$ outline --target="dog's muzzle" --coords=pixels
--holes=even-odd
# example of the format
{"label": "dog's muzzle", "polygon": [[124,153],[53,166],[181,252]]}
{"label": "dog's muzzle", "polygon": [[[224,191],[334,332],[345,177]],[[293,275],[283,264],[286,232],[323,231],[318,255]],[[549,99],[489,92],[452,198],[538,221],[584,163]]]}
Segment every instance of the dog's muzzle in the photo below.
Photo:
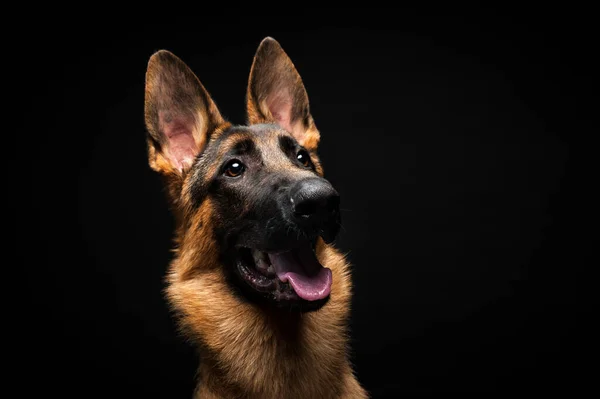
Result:
{"label": "dog's muzzle", "polygon": [[299,180],[279,191],[276,201],[280,218],[279,225],[270,221],[277,219],[267,218],[271,225],[271,229],[262,229],[268,234],[253,240],[251,235],[247,235],[242,240],[238,240],[235,262],[238,274],[244,283],[241,287],[251,289],[251,295],[273,300],[280,306],[294,306],[304,311],[317,310],[327,302],[331,292],[333,275],[331,269],[319,262],[318,236],[326,243],[331,243],[339,232],[341,220],[339,209],[340,198],[338,193],[326,179],[314,177]]}

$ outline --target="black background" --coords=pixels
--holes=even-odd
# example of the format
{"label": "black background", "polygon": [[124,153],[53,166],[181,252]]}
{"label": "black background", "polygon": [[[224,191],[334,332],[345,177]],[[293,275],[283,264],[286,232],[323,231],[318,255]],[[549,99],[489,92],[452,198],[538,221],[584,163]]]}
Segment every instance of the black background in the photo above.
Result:
{"label": "black background", "polygon": [[355,288],[352,315],[352,357],[360,382],[376,397],[440,397],[448,393],[512,394],[517,392],[574,394],[590,388],[595,366],[588,366],[594,346],[589,312],[591,296],[583,253],[591,244],[578,226],[587,215],[585,194],[575,182],[573,144],[589,133],[592,107],[589,101],[593,49],[590,10],[553,10],[550,14],[509,10],[424,13],[413,10],[337,11],[302,9],[272,17],[263,12],[234,15],[183,10],[176,18],[157,9],[152,16],[117,22],[103,15],[93,22],[91,9],[86,18],[48,16],[6,34],[6,86],[18,89],[10,98],[17,126],[3,152],[11,197],[19,206],[6,209],[15,223],[18,278],[5,283],[12,296],[6,307],[17,312],[10,329],[19,337],[12,369],[19,372],[20,398],[47,391],[63,397],[191,397],[197,360],[191,345],[178,335],[161,292],[170,252],[173,225],[159,178],[147,166],[143,119],[144,73],[149,56],[164,47],[182,58],[198,75],[226,118],[235,123],[245,123],[244,97],[249,69],[256,48],[264,36],[277,38],[302,75],[322,138],[320,153],[326,174],[342,195],[344,229],[336,243],[353,264]]}

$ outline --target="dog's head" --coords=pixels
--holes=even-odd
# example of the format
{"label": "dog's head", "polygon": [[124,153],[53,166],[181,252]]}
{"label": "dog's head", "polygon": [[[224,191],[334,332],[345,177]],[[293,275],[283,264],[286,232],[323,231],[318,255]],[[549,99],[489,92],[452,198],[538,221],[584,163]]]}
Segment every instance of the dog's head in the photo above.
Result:
{"label": "dog's head", "polygon": [[339,195],[325,178],[317,154],[317,147],[320,136],[310,113],[308,97],[300,76],[289,58],[275,40],[267,37],[259,46],[252,65],[247,91],[248,126],[233,126],[224,119],[208,93],[192,71],[178,58],[168,51],[158,51],[150,58],[146,78],[145,110],[150,166],[165,176],[169,195],[178,221],[178,245],[192,255],[184,262],[190,273],[205,268],[221,268],[230,283],[246,298],[280,306],[309,310],[318,309],[328,300],[332,282],[331,270],[318,263],[319,253],[325,245],[334,239],[340,226]]}

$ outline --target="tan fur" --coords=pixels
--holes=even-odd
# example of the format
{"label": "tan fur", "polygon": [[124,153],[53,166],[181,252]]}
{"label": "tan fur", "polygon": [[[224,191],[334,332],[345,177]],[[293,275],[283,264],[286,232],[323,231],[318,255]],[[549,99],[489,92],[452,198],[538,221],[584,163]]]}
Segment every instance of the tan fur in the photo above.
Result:
{"label": "tan fur", "polygon": [[[319,239],[316,251],[320,263],[332,270],[333,282],[329,302],[319,310],[307,313],[283,311],[246,302],[234,294],[225,278],[223,267],[219,262],[216,242],[213,237],[213,224],[218,217],[209,197],[198,207],[193,207],[191,201],[191,179],[186,168],[178,170],[160,145],[164,140],[160,135],[160,126],[157,122],[157,102],[154,75],[173,72],[161,70],[161,66],[150,61],[146,103],[146,119],[149,130],[149,146],[150,166],[165,175],[169,196],[177,223],[174,256],[168,272],[166,295],[178,318],[182,331],[197,345],[200,354],[199,381],[195,394],[195,398],[258,398],[262,399],[311,398],[368,398],[367,394],[354,377],[348,357],[348,343],[347,330],[352,286],[350,275],[350,267],[341,253]],[[203,87],[192,84],[197,98],[191,98],[192,104],[179,104],[181,108],[203,123],[194,123],[194,139],[199,134],[209,138],[199,138],[195,141],[200,147],[215,139],[228,124],[223,120]],[[321,175],[322,171],[315,152],[319,137],[309,112],[301,122],[305,128],[301,134]],[[249,89],[248,110],[250,121],[258,122],[255,104],[253,91]],[[267,46],[275,51],[275,57],[290,69],[285,54],[269,40]],[[167,59],[167,65],[181,64],[163,52],[160,58]],[[239,138],[233,136],[223,145],[225,149]],[[203,105],[201,101],[208,101],[209,105]]]}
{"label": "tan fur", "polygon": [[[240,300],[232,293],[225,280],[213,253],[205,246],[206,240],[202,229],[182,240],[182,245],[171,265],[169,276],[168,298],[181,317],[180,322],[187,335],[201,344],[200,392],[213,391],[213,397],[276,398],[359,398],[367,396],[355,380],[347,358],[347,338],[345,330],[348,318],[351,287],[348,266],[342,255],[330,246],[319,243],[318,256],[321,263],[332,269],[333,283],[330,302],[319,311],[303,314],[279,314],[275,311],[266,310]],[[189,274],[189,263],[198,260],[197,267],[193,274]],[[285,331],[292,325],[296,331]]]}

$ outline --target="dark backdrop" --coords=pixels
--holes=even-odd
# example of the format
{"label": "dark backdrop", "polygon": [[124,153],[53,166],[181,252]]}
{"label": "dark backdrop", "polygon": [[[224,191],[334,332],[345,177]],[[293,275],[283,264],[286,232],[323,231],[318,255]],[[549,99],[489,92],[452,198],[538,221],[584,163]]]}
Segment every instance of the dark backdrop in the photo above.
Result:
{"label": "dark backdrop", "polygon": [[197,360],[190,345],[178,336],[161,292],[170,252],[173,225],[158,177],[147,166],[143,119],[144,74],[148,58],[157,49],[168,48],[190,65],[213,96],[224,115],[235,123],[244,123],[244,95],[253,53],[267,34],[278,40],[297,66],[309,94],[313,115],[323,137],[320,152],[327,175],[341,193],[344,228],[336,244],[353,263],[355,290],[352,313],[352,357],[360,382],[376,397],[441,397],[449,393],[507,394],[576,393],[591,385],[592,369],[585,365],[593,345],[582,250],[589,245],[577,227],[586,204],[574,182],[572,143],[582,137],[592,109],[586,97],[592,69],[591,26],[585,10],[539,14],[484,12],[433,15],[405,10],[348,13],[304,10],[295,19],[290,16],[204,14],[180,20],[156,14],[141,25],[121,25],[109,19],[43,18],[5,37],[15,48],[5,52],[5,63],[14,68],[4,78],[19,89],[10,99],[18,112],[16,132],[8,134],[17,144],[4,150],[11,195],[22,207],[7,209],[16,220],[16,251],[21,277],[5,283],[18,297],[7,304],[18,314],[11,328],[21,339],[12,369],[19,371],[22,398],[36,391],[57,393],[63,397],[191,397]]}

